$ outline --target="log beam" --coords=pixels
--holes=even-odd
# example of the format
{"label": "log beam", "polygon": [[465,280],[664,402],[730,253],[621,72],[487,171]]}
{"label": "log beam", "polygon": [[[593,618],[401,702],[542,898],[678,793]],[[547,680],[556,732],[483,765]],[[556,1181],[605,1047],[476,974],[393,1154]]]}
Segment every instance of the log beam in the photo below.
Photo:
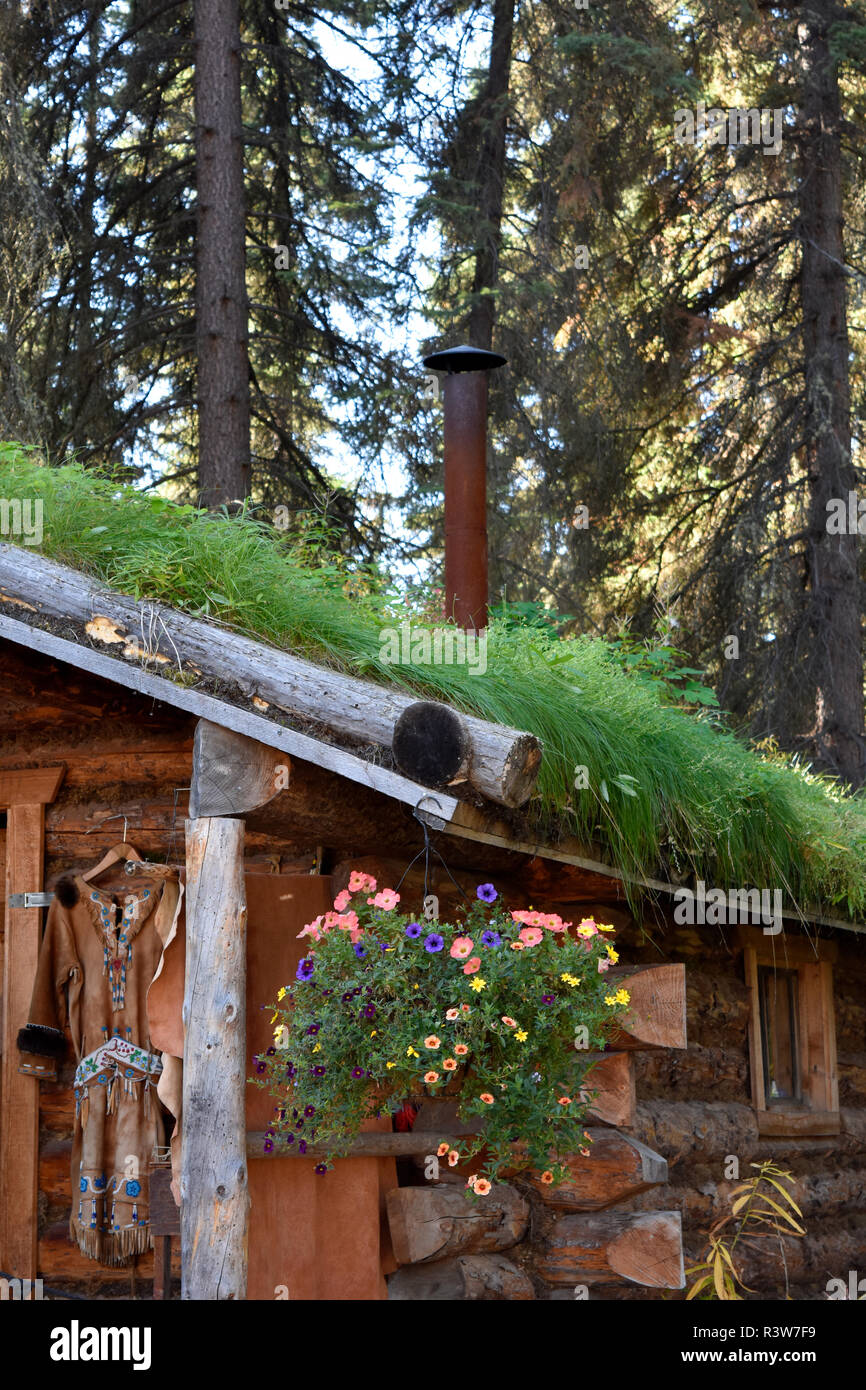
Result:
{"label": "log beam", "polygon": [[527,1180],[548,1207],[570,1211],[593,1211],[603,1209],[667,1182],[668,1168],[666,1160],[639,1141],[609,1129],[589,1128],[591,1142],[588,1157],[577,1155],[560,1159],[568,1171],[569,1177],[559,1185],[548,1185],[541,1182],[540,1175],[534,1172],[527,1174]]}
{"label": "log beam", "polygon": [[386,1208],[395,1258],[400,1265],[428,1262],[460,1254],[496,1251],[512,1246],[522,1239],[528,1227],[530,1207],[512,1186],[497,1183],[482,1201],[472,1206],[462,1187],[432,1184],[424,1187],[404,1187],[391,1189],[386,1195]]}
{"label": "log beam", "polygon": [[535,1262],[536,1272],[549,1283],[561,1286],[610,1282],[616,1277],[645,1287],[679,1289],[685,1285],[680,1212],[603,1214],[569,1215],[558,1218],[542,1238],[540,1253]]}
{"label": "log beam", "polygon": [[612,1036],[610,1046],[619,1049],[671,1048],[686,1049],[687,1042],[685,966],[681,962],[648,967],[621,966],[610,969],[607,975],[614,990],[625,986],[631,997],[629,1010],[622,1020],[621,1030]]}
{"label": "log beam", "polygon": [[238,1300],[246,1297],[248,1205],[245,1116],[245,983],[246,907],[243,868],[244,822],[225,818],[187,820],[186,991],[183,1009],[184,1035],[183,1115],[181,1172],[182,1298],[188,1300]]}
{"label": "log beam", "polygon": [[[242,815],[269,803],[288,782],[289,762],[286,756],[281,757],[265,745],[205,719],[199,719],[195,733],[189,807],[190,818]],[[284,778],[280,780],[279,771],[281,767],[285,769]]]}
{"label": "log beam", "polygon": [[[135,600],[93,582],[79,572],[20,547],[0,543],[0,593],[29,601],[38,613],[75,620],[87,626],[89,635],[123,658],[150,663],[166,670],[182,662],[187,672],[210,675],[240,687],[248,697],[351,740],[391,748],[396,723],[403,711],[418,702],[389,685],[358,679],[158,604]],[[526,732],[492,725],[471,715],[460,715],[473,747],[466,774],[471,784],[483,796],[511,807],[529,798],[540,768],[540,741]]]}

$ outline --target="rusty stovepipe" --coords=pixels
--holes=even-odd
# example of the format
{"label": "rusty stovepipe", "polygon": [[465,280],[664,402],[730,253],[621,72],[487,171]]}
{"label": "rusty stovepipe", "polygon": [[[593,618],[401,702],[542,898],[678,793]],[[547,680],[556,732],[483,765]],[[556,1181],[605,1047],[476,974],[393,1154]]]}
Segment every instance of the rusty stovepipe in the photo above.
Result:
{"label": "rusty stovepipe", "polygon": [[461,628],[481,630],[487,625],[488,581],[486,497],[487,439],[487,371],[503,366],[507,359],[499,354],[465,345],[433,354],[424,359],[425,367],[446,372],[443,395],[444,423],[445,571],[446,612]]}

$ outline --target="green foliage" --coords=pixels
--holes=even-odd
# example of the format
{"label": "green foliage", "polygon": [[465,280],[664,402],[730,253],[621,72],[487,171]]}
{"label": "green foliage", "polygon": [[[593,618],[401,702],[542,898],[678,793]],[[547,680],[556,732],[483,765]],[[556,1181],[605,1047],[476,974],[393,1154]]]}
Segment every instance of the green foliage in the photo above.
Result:
{"label": "green foliage", "polygon": [[734,1260],[737,1245],[749,1246],[753,1241],[805,1235],[804,1228],[791,1216],[792,1211],[802,1219],[802,1213],[785,1184],[794,1182],[792,1174],[767,1160],[749,1166],[757,1170],[755,1175],[731,1191],[731,1210],[711,1227],[703,1259],[686,1271],[686,1275],[697,1275],[686,1296],[687,1301],[743,1301],[738,1289],[751,1292],[743,1282]]}
{"label": "green foliage", "polygon": [[[405,1097],[459,1096],[459,1118],[481,1120],[478,1136],[461,1142],[457,1151],[464,1162],[486,1149],[486,1160],[476,1176],[492,1181],[514,1165],[549,1172],[558,1182],[567,1174],[556,1156],[587,1150],[583,1126],[592,1095],[588,1051],[602,1049],[629,1004],[629,992],[608,982],[605,972],[618,955],[604,937],[614,929],[586,918],[572,938],[560,917],[529,911],[514,920],[491,885],[480,885],[477,897],[455,922],[417,922],[396,907],[400,894],[380,890],[369,876],[353,873],[348,889],[330,912],[303,929],[315,944],[299,966],[295,984],[282,989],[274,1007],[275,1047],[257,1061],[255,1083],[268,1088],[277,1100],[277,1118],[267,1136],[287,1143],[313,1139],[327,1151],[326,1164],[346,1150],[367,1116],[382,1109],[398,1110]],[[526,1150],[517,1157],[512,1145],[518,1136]]]}
{"label": "green foliage", "polygon": [[608,642],[582,637],[559,640],[537,628],[495,619],[488,628],[487,669],[483,676],[462,665],[390,665],[383,657],[383,629],[408,614],[404,597],[362,572],[331,564],[311,568],[300,559],[292,541],[250,514],[216,516],[160,500],[77,467],[43,468],[13,446],[5,446],[0,457],[0,496],[44,499],[43,552],[138,598],[147,598],[225,622],[237,630],[334,667],[448,703],[484,719],[536,733],[545,748],[537,794],[527,808],[530,829],[549,836],[561,829],[576,835],[627,874],[654,876],[669,869],[724,886],[777,885],[803,909],[837,902],[853,914],[866,908],[866,809],[862,796],[846,796],[835,783],[787,761],[762,757],[729,732],[661,698],[655,684],[624,673]]}
{"label": "green foliage", "polygon": [[609,643],[611,652],[627,672],[658,692],[664,702],[703,706],[719,706],[713,689],[693,679],[704,674],[701,670],[681,663],[688,661],[688,654],[670,644],[664,638],[667,628],[664,618],[660,618],[657,627],[659,637],[656,641],[634,637],[626,630]]}

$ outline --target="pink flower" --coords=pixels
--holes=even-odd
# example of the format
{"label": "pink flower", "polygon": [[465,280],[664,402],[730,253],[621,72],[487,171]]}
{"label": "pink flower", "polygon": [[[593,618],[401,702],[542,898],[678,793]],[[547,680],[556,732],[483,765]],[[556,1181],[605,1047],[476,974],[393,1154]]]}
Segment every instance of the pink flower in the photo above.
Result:
{"label": "pink flower", "polygon": [[548,914],[544,919],[544,925],[550,930],[556,932],[563,932],[573,924],[565,923],[558,914]]}
{"label": "pink flower", "polygon": [[517,1025],[515,1020],[509,1016],[502,1016],[502,1022],[508,1027],[516,1027]]}
{"label": "pink flower", "polygon": [[466,960],[471,954],[474,942],[471,937],[465,936],[461,936],[454,939],[450,949],[450,954],[453,958],[461,960]]}
{"label": "pink flower", "polygon": [[598,929],[593,919],[583,919],[578,926],[577,933],[581,938],[588,939],[598,934]]}
{"label": "pink flower", "polygon": [[327,931],[334,927],[338,926],[340,918],[338,913],[331,910],[324,915],[324,925],[323,930]]}
{"label": "pink flower", "polygon": [[312,922],[304,926],[301,931],[297,934],[297,938],[308,936],[317,941],[320,939],[320,929],[322,922],[322,917],[321,915]]}
{"label": "pink flower", "polygon": [[521,923],[526,923],[530,915],[526,910],[518,910],[516,911],[512,911],[511,916],[513,921]]}
{"label": "pink flower", "polygon": [[543,940],[543,934],[542,930],[535,926],[524,927],[519,934],[520,941],[523,941],[524,945],[530,947],[537,945]]}
{"label": "pink flower", "polygon": [[347,930],[351,932],[357,932],[360,930],[359,925],[359,920],[356,912],[352,911],[339,914],[337,918],[337,924],[341,930]]}
{"label": "pink flower", "polygon": [[375,878],[354,869],[350,875],[348,890],[351,895],[362,891],[375,892],[377,885]]}
{"label": "pink flower", "polygon": [[451,1008],[446,1011],[445,1018],[449,1021],[453,1021],[457,1019],[459,1015],[459,1010],[456,1008]]}
{"label": "pink flower", "polygon": [[476,956],[467,961],[463,968],[463,973],[467,975],[473,974],[477,972],[481,965],[481,959]]}
{"label": "pink flower", "polygon": [[604,973],[610,968],[610,962],[608,958],[603,958],[598,961],[598,973]]}
{"label": "pink flower", "polygon": [[334,901],[334,909],[339,913],[344,912],[351,899],[351,895],[347,889],[343,889],[337,896]]}
{"label": "pink flower", "polygon": [[367,898],[368,904],[389,911],[395,907],[400,900],[400,894],[390,889],[386,889],[377,893],[375,897]]}

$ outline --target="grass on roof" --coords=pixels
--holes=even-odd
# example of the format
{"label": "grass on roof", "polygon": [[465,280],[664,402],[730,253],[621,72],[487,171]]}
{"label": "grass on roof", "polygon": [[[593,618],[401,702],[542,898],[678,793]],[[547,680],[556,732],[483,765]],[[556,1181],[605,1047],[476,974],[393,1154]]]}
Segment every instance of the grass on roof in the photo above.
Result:
{"label": "grass on roof", "polygon": [[[47,468],[16,446],[0,444],[0,498],[43,500],[43,553],[138,598],[156,600],[200,616],[216,618],[235,629],[354,675],[389,683],[487,719],[537,734],[545,748],[537,796],[530,808],[537,822],[601,843],[607,861],[627,873],[654,876],[665,862],[719,887],[782,889],[785,906],[820,907],[860,915],[866,903],[866,802],[800,766],[757,754],[731,733],[681,708],[660,702],[657,694],[625,673],[606,641],[586,637],[562,642],[536,629],[493,621],[489,629],[486,674],[471,674],[466,666],[389,666],[382,658],[382,629],[410,615],[394,595],[357,583],[335,564],[311,567],[277,531],[250,515],[218,517],[119,485],[76,466]],[[575,789],[575,771],[586,767],[588,787]]]}

